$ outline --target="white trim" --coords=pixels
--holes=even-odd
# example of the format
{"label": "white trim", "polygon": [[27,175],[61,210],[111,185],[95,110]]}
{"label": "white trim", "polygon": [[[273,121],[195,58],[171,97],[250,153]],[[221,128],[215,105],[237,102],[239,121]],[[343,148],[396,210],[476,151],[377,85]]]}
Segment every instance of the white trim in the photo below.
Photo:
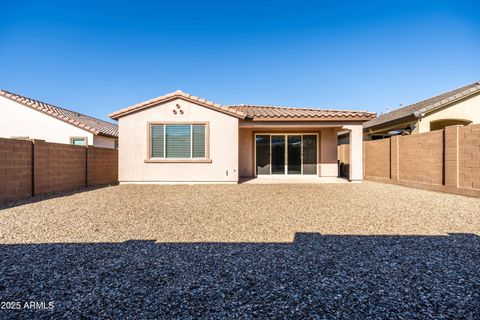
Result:
{"label": "white trim", "polygon": [[[157,124],[153,123],[154,124],[149,124],[150,131],[149,140],[149,159],[154,160],[202,160],[207,159],[207,124],[191,124],[187,123],[183,124],[179,124],[171,123],[173,124],[165,123],[161,123]],[[181,125],[190,126],[190,157],[186,158],[168,158],[166,152],[167,139],[166,130],[166,126]],[[193,125],[204,125],[204,157],[193,157]],[[152,157],[152,128],[159,125],[163,125],[163,135],[164,139],[163,144],[163,157]]]}
{"label": "white trim", "polygon": [[[70,143],[69,143],[70,145],[83,146],[88,146],[88,137],[86,136],[70,136],[69,139]],[[83,140],[84,142],[84,144],[82,145],[73,144],[74,140]]]}

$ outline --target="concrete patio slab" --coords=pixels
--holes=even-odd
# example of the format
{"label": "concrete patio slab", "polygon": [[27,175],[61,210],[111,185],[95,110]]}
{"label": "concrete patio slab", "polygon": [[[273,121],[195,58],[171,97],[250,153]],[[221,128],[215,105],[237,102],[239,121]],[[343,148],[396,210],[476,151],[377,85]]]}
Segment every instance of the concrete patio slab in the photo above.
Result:
{"label": "concrete patio slab", "polygon": [[350,182],[346,179],[334,177],[320,177],[311,175],[301,176],[302,175],[296,176],[274,175],[268,176],[261,176],[253,178],[249,178],[245,177],[240,179],[239,183],[244,184],[329,184],[346,183]]}

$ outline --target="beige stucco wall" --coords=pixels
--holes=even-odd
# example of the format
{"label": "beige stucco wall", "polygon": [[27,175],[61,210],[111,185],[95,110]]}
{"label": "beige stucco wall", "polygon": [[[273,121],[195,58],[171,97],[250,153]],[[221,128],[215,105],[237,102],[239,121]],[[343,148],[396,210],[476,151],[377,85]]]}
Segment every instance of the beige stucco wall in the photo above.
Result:
{"label": "beige stucco wall", "polygon": [[338,176],[337,151],[337,136],[333,128],[315,129],[263,129],[241,128],[239,134],[239,168],[240,176],[250,177],[255,175],[254,148],[254,137],[255,133],[271,133],[275,132],[282,133],[315,133],[319,134],[318,143],[320,150],[317,156],[318,165],[317,170],[319,176]]}
{"label": "beige stucco wall", "polygon": [[250,177],[254,176],[254,159],[253,161],[254,152],[253,147],[254,149],[254,133],[253,129],[240,129],[239,132],[239,176]]}
{"label": "beige stucco wall", "polygon": [[107,148],[111,148],[111,149],[115,148],[115,141],[116,139],[108,137],[100,136],[94,136],[93,138],[93,142],[94,146],[99,147]]}
{"label": "beige stucco wall", "polygon": [[337,145],[338,138],[336,133],[333,128],[321,130],[320,140],[321,140],[320,147],[320,171],[319,169],[320,176],[327,177],[334,177],[338,176],[338,165],[337,161],[338,157],[337,152],[338,152]]}
{"label": "beige stucco wall", "polygon": [[349,134],[349,139],[350,143],[349,152],[350,152],[349,157],[350,162],[349,165],[349,177],[350,181],[354,182],[358,182],[363,180],[363,127],[361,123],[353,124],[345,125],[343,128],[350,131]]}
{"label": "beige stucco wall", "polygon": [[462,101],[426,115],[418,122],[418,133],[430,132],[430,122],[438,120],[447,119],[451,119],[468,120],[472,121],[472,124],[476,124],[480,123],[480,94],[470,98]]}
{"label": "beige stucco wall", "polygon": [[92,145],[109,148],[114,148],[114,138],[96,136],[90,132],[82,129],[38,111],[37,111],[4,97],[0,97],[0,137],[6,138],[17,137],[29,137],[29,139],[38,139],[56,143],[70,144],[70,137],[86,137],[88,145]]}
{"label": "beige stucco wall", "polygon": [[[238,182],[238,119],[233,117],[181,99],[176,99],[129,115],[119,118],[119,179],[120,183],[131,182]],[[209,146],[211,163],[146,163],[147,153],[147,129],[148,123],[153,121],[166,122],[209,122]],[[172,113],[178,103],[185,114]]]}

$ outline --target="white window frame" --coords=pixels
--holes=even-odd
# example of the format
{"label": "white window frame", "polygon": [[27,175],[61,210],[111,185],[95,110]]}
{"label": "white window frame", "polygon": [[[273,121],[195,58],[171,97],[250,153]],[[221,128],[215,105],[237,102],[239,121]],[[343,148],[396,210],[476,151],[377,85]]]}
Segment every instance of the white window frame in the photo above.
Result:
{"label": "white window frame", "polygon": [[[69,138],[70,142],[71,145],[75,145],[73,142],[75,140],[82,140],[84,141],[84,145],[83,146],[87,146],[88,144],[88,137],[80,136],[74,136]],[[76,145],[77,146],[81,146],[83,145]]]}
{"label": "white window frame", "polygon": [[[149,122],[147,125],[147,157],[144,162],[211,162],[209,155],[209,135],[209,122]],[[190,158],[167,158],[166,147],[166,139],[167,141],[166,132],[166,127],[173,125],[190,125]],[[205,146],[205,153],[204,157],[193,157],[193,125],[203,125],[205,128],[205,136],[204,140]],[[163,153],[164,157],[152,157],[152,140],[151,131],[154,125],[163,125],[163,132],[164,136],[163,149],[164,147]]]}

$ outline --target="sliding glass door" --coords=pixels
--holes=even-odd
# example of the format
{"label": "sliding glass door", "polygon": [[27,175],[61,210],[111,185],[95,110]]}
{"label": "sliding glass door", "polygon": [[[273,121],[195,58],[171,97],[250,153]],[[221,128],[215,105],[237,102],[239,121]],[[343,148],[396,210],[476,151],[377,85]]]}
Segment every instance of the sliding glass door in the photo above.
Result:
{"label": "sliding glass door", "polygon": [[265,175],[265,174],[269,175],[271,170],[270,161],[270,135],[256,135],[255,139],[256,147],[255,152],[256,150],[256,171],[257,175]]}
{"label": "sliding glass door", "polygon": [[288,156],[287,166],[288,170],[288,174],[302,174],[302,135],[288,135],[288,152],[287,156]]}
{"label": "sliding glass door", "polygon": [[271,159],[272,167],[271,174],[285,174],[285,135],[272,135],[271,140]]}
{"label": "sliding glass door", "polygon": [[256,175],[300,175],[317,174],[317,155],[318,149],[317,138],[317,134],[255,134],[255,147]]}
{"label": "sliding glass door", "polygon": [[303,174],[307,175],[309,174],[313,175],[317,174],[317,135],[304,135],[303,138]]}

